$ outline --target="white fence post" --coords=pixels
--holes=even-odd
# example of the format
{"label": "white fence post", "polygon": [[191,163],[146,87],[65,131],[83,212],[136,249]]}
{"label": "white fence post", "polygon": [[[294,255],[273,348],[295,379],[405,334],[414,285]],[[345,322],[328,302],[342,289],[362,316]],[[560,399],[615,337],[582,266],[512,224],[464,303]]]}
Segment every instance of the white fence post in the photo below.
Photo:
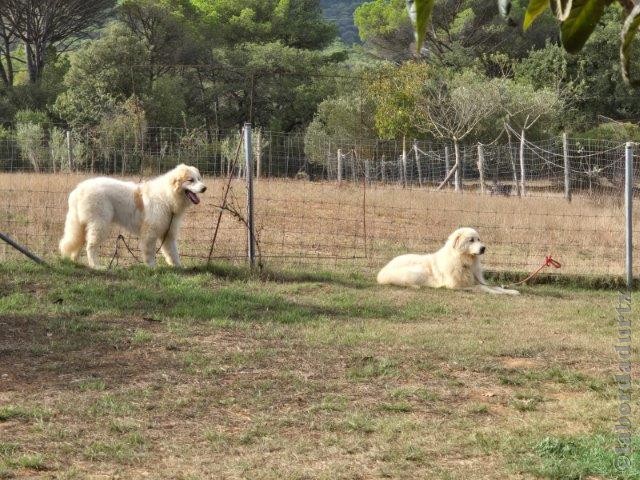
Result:
{"label": "white fence post", "polygon": [[448,146],[445,146],[445,177],[449,174],[450,168],[449,150]]}
{"label": "white fence post", "polygon": [[455,192],[462,192],[461,183],[461,177],[460,173],[463,166],[463,159],[460,155],[459,146],[456,141],[454,144],[455,153],[455,157],[456,161],[454,165],[455,170],[454,183],[454,188]]}
{"label": "white fence post", "polygon": [[632,142],[626,142],[625,169],[625,214],[626,236],[626,281],[628,290],[633,288],[633,260],[632,256],[633,248],[633,240],[632,236],[633,230],[633,221],[632,217],[633,211],[633,146]]}
{"label": "white fence post", "polygon": [[403,136],[402,149],[402,174],[401,172],[403,186],[406,187],[408,183],[407,174],[407,157],[406,140],[406,136]]}
{"label": "white fence post", "polygon": [[524,159],[525,143],[525,131],[524,128],[521,132],[520,153],[520,192],[521,196],[526,196],[526,187],[525,189],[526,181],[525,158]]}
{"label": "white fence post", "polygon": [[421,167],[419,149],[418,150],[417,140],[414,139],[413,146],[414,151],[415,155],[415,160],[417,169],[419,185],[421,188],[423,184],[422,168]]}
{"label": "white fence post", "polygon": [[342,182],[343,162],[343,157],[342,150],[338,148],[337,153],[337,182],[340,184]]}
{"label": "white fence post", "polygon": [[70,133],[71,133],[68,129],[66,132],[66,143],[67,149],[68,163],[68,167],[69,171],[73,171],[72,154],[71,141],[71,137]]}
{"label": "white fence post", "polygon": [[255,266],[256,247],[254,223],[254,213],[253,170],[252,148],[251,123],[245,123],[244,128],[245,160],[247,195],[247,218],[248,240],[248,259],[252,270]]}
{"label": "white fence post", "polygon": [[259,129],[256,136],[256,157],[255,161],[256,167],[256,179],[260,179],[262,171],[261,163],[262,164],[261,160],[262,156],[262,133]]}
{"label": "white fence post", "polygon": [[569,157],[568,148],[568,139],[565,131],[563,134],[563,146],[564,168],[564,185],[565,189],[564,198],[570,203],[572,198],[571,192],[570,169]]}

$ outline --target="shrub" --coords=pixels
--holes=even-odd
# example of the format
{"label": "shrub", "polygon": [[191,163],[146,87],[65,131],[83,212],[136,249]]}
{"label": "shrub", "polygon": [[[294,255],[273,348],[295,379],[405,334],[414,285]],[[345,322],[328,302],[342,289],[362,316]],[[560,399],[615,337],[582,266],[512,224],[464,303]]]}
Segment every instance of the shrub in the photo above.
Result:
{"label": "shrub", "polygon": [[47,154],[47,150],[44,145],[44,139],[45,135],[44,128],[39,124],[27,122],[28,123],[18,123],[16,129],[16,139],[18,146],[23,158],[29,161],[35,172],[39,172],[45,165]]}

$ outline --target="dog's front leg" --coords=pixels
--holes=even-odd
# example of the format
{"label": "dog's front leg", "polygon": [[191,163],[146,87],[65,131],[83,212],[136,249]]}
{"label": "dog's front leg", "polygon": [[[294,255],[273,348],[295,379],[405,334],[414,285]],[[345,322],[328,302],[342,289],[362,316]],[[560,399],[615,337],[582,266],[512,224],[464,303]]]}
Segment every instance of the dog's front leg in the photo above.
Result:
{"label": "dog's front leg", "polygon": [[175,267],[181,267],[181,264],[178,252],[177,244],[175,236],[170,232],[165,239],[161,247],[161,251],[168,265]]}
{"label": "dog's front leg", "polygon": [[501,295],[520,295],[520,291],[505,289],[501,287],[495,287],[487,285],[482,285],[482,284],[475,287],[478,291],[486,293]]}
{"label": "dog's front leg", "polygon": [[157,241],[157,237],[152,229],[148,226],[144,226],[141,230],[140,242],[143,259],[144,263],[150,267],[155,267],[155,246]]}

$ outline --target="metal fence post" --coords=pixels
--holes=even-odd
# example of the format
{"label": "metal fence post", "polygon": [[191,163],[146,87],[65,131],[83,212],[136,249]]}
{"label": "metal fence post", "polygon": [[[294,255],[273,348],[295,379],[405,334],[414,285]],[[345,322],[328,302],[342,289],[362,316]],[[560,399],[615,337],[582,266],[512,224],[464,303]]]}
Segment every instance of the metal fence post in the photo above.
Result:
{"label": "metal fence post", "polygon": [[343,159],[342,150],[338,148],[337,155],[337,181],[339,185],[342,181],[343,165]]}
{"label": "metal fence post", "polygon": [[633,224],[632,220],[633,194],[633,146],[632,142],[626,142],[625,169],[625,210],[626,242],[626,273],[627,289],[633,288],[633,283],[632,238]]}
{"label": "metal fence post", "polygon": [[247,191],[247,218],[248,240],[248,259],[252,270],[255,266],[255,260],[256,248],[254,222],[254,207],[253,176],[252,153],[252,146],[251,123],[245,123],[244,128],[245,163]]}
{"label": "metal fence post", "polygon": [[568,148],[568,141],[566,131],[563,135],[563,145],[564,167],[564,172],[565,194],[564,196],[567,201],[571,202],[572,197],[571,194],[570,169],[569,157]]}

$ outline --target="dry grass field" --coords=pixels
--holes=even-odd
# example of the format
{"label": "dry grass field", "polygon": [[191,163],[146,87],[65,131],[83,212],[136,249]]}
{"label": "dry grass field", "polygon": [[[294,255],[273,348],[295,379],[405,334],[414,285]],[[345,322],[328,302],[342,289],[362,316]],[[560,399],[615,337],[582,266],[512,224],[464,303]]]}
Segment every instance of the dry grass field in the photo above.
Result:
{"label": "dry grass field", "polygon": [[[551,254],[564,265],[560,273],[588,275],[622,275],[624,270],[624,222],[620,199],[605,197],[590,198],[576,194],[571,204],[556,196],[504,197],[470,193],[436,192],[424,189],[374,185],[370,186],[289,180],[263,180],[257,181],[255,202],[259,247],[264,265],[293,264],[309,264],[327,269],[375,270],[395,254],[408,251],[425,252],[437,249],[451,231],[460,226],[475,226],[489,247],[485,262],[491,270],[530,271],[536,268],[547,254]],[[67,195],[84,176],[69,174],[0,173],[0,229],[39,254],[49,258],[55,255],[63,227]],[[201,264],[208,255],[222,198],[224,180],[205,178],[210,188],[203,197],[203,202],[188,213],[182,237],[182,252],[188,264]],[[246,249],[246,232],[241,221],[225,211],[213,254],[218,259],[243,259]],[[231,205],[244,216],[245,195],[244,184],[235,180],[230,197]],[[117,233],[114,229],[112,242],[105,245],[103,251],[105,258],[113,255]],[[0,247],[0,259],[10,258],[15,254],[5,245]],[[120,262],[129,263],[133,260],[123,253]]]}
{"label": "dry grass field", "polygon": [[[0,478],[59,479],[256,480],[483,479],[630,480],[640,478],[640,437],[633,436],[635,452],[626,471],[616,469],[614,426],[618,415],[618,390],[615,384],[616,292],[540,286],[523,288],[518,299],[439,290],[408,290],[378,287],[368,276],[277,271],[259,278],[226,263],[180,271],[133,266],[103,273],[56,261],[50,270],[22,261],[0,263]],[[640,421],[635,408],[631,420],[635,426]]]}

